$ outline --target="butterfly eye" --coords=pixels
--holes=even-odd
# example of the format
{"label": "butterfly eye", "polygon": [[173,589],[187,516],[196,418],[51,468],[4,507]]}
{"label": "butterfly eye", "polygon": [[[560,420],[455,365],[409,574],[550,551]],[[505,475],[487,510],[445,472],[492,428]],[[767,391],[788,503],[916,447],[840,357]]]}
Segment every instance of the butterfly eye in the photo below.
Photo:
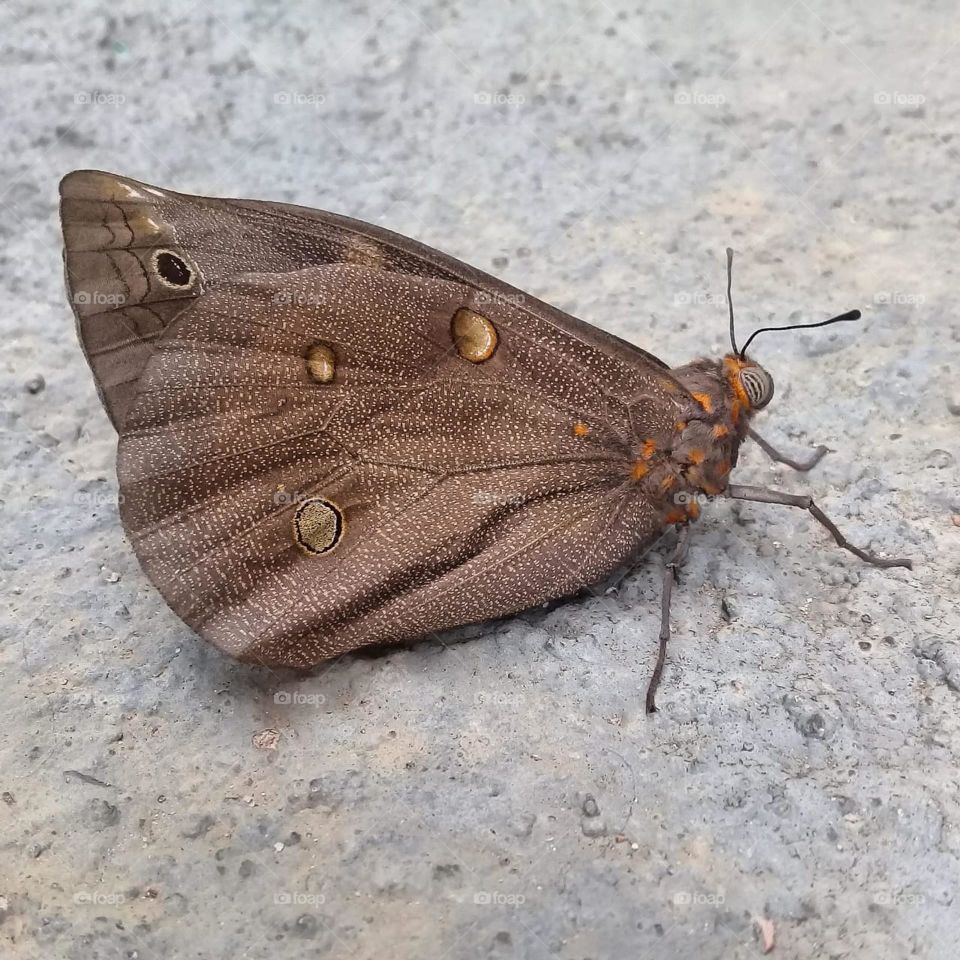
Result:
{"label": "butterfly eye", "polygon": [[758,366],[743,367],[740,373],[740,381],[749,399],[751,408],[756,410],[765,407],[771,400],[774,394],[774,384],[771,376],[762,368]]}

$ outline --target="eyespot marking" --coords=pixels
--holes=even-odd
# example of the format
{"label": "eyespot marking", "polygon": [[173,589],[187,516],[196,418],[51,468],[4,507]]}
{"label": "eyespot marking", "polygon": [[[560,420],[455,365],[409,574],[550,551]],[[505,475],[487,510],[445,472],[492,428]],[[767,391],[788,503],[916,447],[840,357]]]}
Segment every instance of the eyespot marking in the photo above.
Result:
{"label": "eyespot marking", "polygon": [[460,356],[473,363],[480,363],[490,358],[498,346],[498,337],[495,327],[487,318],[467,308],[459,308],[451,321],[451,336]]}
{"label": "eyespot marking", "polygon": [[335,548],[342,538],[345,526],[342,512],[336,504],[323,498],[312,498],[303,502],[295,512],[292,523],[294,539],[304,553],[310,556],[318,556],[329,552]]}
{"label": "eyespot marking", "polygon": [[326,344],[320,343],[311,346],[308,350],[306,356],[306,367],[311,378],[318,383],[325,384],[333,381],[336,371],[336,355],[332,347]]}
{"label": "eyespot marking", "polygon": [[573,432],[576,437],[583,437],[589,435],[590,431],[589,426],[581,421],[576,421],[573,426]]}
{"label": "eyespot marking", "polygon": [[170,250],[160,249],[154,251],[151,257],[151,265],[155,274],[163,284],[173,289],[182,290],[190,288],[195,283],[196,271],[183,256]]}

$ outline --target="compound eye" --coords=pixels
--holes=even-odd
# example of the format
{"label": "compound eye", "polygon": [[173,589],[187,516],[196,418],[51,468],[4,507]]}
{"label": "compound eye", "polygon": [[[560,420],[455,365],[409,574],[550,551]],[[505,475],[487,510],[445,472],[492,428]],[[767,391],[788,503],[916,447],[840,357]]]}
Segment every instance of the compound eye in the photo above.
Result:
{"label": "compound eye", "polygon": [[771,376],[760,366],[743,367],[740,373],[740,381],[749,399],[751,408],[755,410],[762,409],[772,400],[774,393],[774,384]]}

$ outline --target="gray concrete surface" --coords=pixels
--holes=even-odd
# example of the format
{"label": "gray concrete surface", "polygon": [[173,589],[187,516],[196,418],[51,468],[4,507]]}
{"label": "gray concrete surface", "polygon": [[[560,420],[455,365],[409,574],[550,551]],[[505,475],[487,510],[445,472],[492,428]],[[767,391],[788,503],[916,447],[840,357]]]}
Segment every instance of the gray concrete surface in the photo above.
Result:
{"label": "gray concrete surface", "polygon": [[[960,937],[960,653],[958,649],[960,354],[957,307],[960,24],[952,4],[758,3],[282,3],[120,5],[4,3],[2,192],[2,633],[0,644],[0,956],[15,958],[668,958],[759,957],[772,930],[775,957],[955,958]],[[655,645],[662,549],[612,592],[377,657],[345,658],[309,679],[239,667],[196,640],[142,576],[117,520],[113,435],[76,342],[61,285],[56,180],[73,167],[99,167],[186,191],[295,201],[370,219],[443,248],[676,362],[724,349],[723,246],[739,250],[735,280],[741,325],[811,319],[860,305],[863,325],[759,340],[756,353],[778,380],[778,397],[761,419],[767,436],[797,452],[823,441],[834,452],[806,478],[746,450],[737,478],[813,493],[855,541],[917,560],[915,572],[871,570],[840,550],[801,512],[770,506],[712,507],[697,526],[674,617],[676,634],[655,719],[641,712]]]}

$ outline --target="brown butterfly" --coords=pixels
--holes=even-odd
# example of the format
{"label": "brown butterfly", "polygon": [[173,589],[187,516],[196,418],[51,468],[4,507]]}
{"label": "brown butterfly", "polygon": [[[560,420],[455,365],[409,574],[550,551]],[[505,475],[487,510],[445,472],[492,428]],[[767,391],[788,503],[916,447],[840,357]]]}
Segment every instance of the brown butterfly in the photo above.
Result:
{"label": "brown butterfly", "polygon": [[66,278],[81,341],[104,405],[119,434],[118,469],[123,524],[144,570],[176,613],[217,648],[248,662],[304,668],[360,647],[405,641],[455,626],[510,614],[603,580],[674,525],[681,526],[677,550],[666,570],[659,657],[646,703],[651,711],[667,643],[671,587],[702,498],[716,495],[803,507],[827,527],[840,545],[876,566],[911,566],[907,559],[880,559],[849,544],[810,498],[727,482],[748,433],[772,456],[803,470],[814,466],[824,447],[807,464],[789,461],[751,431],[749,421],[773,397],[773,378],[739,349],[730,354],[672,369],[650,354],[422,244],[357,220],[285,204],[189,196],[102,172],[75,171],[61,182]]}

